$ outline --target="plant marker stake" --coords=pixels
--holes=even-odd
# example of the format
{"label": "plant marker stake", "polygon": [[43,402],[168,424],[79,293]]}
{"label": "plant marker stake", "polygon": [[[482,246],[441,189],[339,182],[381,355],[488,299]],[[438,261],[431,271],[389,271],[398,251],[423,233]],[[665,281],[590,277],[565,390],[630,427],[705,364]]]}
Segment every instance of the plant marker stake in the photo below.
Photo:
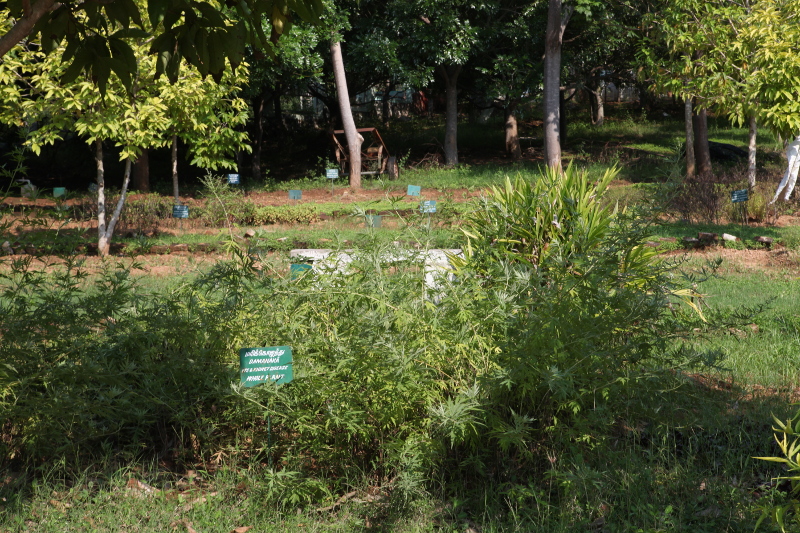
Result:
{"label": "plant marker stake", "polygon": [[331,180],[331,194],[333,197],[334,191],[334,180],[339,178],[339,170],[337,169],[326,169],[326,175],[327,179]]}
{"label": "plant marker stake", "polygon": [[267,419],[268,423],[268,463],[270,468],[272,468],[272,464],[271,443],[271,416],[269,413]]}
{"label": "plant marker stake", "polygon": [[746,226],[746,204],[748,200],[748,189],[742,189],[740,190],[735,190],[731,192],[731,199],[733,203],[741,203],[740,209],[742,216],[742,226]]}

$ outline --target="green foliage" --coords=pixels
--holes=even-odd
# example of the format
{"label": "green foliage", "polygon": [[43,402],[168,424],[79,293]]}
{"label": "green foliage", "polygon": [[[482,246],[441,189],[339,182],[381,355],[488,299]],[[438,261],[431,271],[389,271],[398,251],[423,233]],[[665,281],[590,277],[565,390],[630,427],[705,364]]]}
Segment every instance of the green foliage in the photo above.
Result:
{"label": "green foliage", "polygon": [[183,61],[188,62],[205,77],[209,75],[219,82],[228,66],[235,69],[241,64],[247,47],[259,48],[271,54],[274,41],[290,30],[295,15],[308,22],[318,22],[323,12],[323,2],[319,0],[245,0],[226,9],[205,2],[150,0],[146,2],[127,1],[100,6],[68,1],[58,4],[56,10],[50,2],[32,11],[24,2],[8,2],[9,22],[0,26],[4,33],[9,32],[11,21],[29,17],[33,25],[26,33],[14,35],[15,41],[2,44],[12,47],[20,41],[40,39],[42,49],[49,54],[65,40],[69,51],[63,58],[66,67],[65,82],[70,84],[82,74],[94,80],[103,94],[113,72],[129,92],[134,92],[138,64],[131,41],[151,40],[150,53],[158,56],[157,76],[165,74],[173,84],[177,82]]}
{"label": "green foliage", "polygon": [[584,254],[607,236],[613,216],[611,206],[602,206],[600,199],[617,172],[613,169],[607,171],[598,181],[590,185],[586,174],[570,165],[564,173],[549,168],[536,180],[527,180],[518,176],[513,184],[507,177],[504,188],[493,187],[489,196],[483,199],[481,207],[467,217],[466,228],[462,230],[467,238],[466,254],[468,258],[475,256],[490,257],[492,261],[503,260],[520,261],[532,266],[540,265],[559,253],[565,257]]}
{"label": "green foliage", "polygon": [[134,230],[139,233],[151,232],[157,230],[162,220],[171,217],[173,204],[174,202],[172,198],[162,196],[158,194],[145,193],[137,195],[133,197],[129,197],[123,209],[120,219],[120,229]]}
{"label": "green foliage", "polygon": [[304,204],[300,205],[291,205],[278,207],[272,206],[267,206],[257,207],[251,223],[257,225],[275,224],[310,223],[319,220],[318,209],[313,205]]}
{"label": "green foliage", "polygon": [[787,526],[794,524],[800,524],[800,437],[800,410],[791,418],[783,422],[775,416],[773,430],[775,434],[775,439],[780,449],[782,456],[778,457],[757,457],[757,459],[784,464],[788,475],[780,476],[775,480],[789,482],[790,488],[788,495],[789,502],[772,506],[765,509],[764,513],[758,522],[757,526],[767,518],[777,523],[783,532],[787,532]]}
{"label": "green foliage", "polygon": [[224,226],[229,227],[233,224],[246,223],[252,220],[257,208],[253,203],[245,199],[243,191],[239,188],[230,186],[226,180],[208,173],[201,181],[204,187],[200,195],[206,199],[205,208],[196,210],[192,217],[202,218],[211,226]]}

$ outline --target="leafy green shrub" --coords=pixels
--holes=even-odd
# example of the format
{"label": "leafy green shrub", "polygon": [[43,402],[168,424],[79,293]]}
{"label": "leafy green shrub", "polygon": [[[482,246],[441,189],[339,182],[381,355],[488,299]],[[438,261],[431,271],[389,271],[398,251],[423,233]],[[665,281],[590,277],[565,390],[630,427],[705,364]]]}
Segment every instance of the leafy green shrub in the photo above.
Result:
{"label": "leafy green shrub", "polygon": [[[403,502],[431,489],[434,483],[483,484],[490,478],[508,492],[524,490],[531,479],[540,479],[550,437],[564,427],[570,432],[556,446],[571,447],[589,417],[613,419],[640,382],[660,370],[697,361],[689,350],[669,350],[668,341],[702,320],[678,299],[692,296],[643,243],[648,232],[632,217],[604,206],[601,198],[611,174],[592,184],[570,167],[564,175],[548,173],[531,182],[518,180],[476,205],[465,229],[467,252],[454,281],[443,274],[432,286],[419,262],[427,244],[412,226],[404,239],[423,244],[422,251],[368,239],[342,272],[312,273],[295,280],[279,273],[269,257],[255,257],[240,251],[192,283],[174,291],[147,295],[135,290],[125,270],[109,270],[93,288],[73,264],[47,275],[18,262],[0,284],[0,362],[0,420],[5,420],[2,458],[32,465],[70,460],[82,468],[104,453],[167,457],[179,462],[223,457],[272,465],[266,497],[290,506],[341,493],[360,481],[388,487]],[[294,355],[294,382],[246,389],[238,384],[237,352],[242,347],[291,345]]]}
{"label": "leafy green shrub", "polygon": [[141,194],[133,195],[126,200],[119,222],[119,226],[122,231],[129,230],[134,230],[138,233],[144,233],[156,230],[163,219],[171,218],[174,201],[171,197],[166,197],[159,194],[149,193]]}
{"label": "leafy green shrub", "polygon": [[[700,295],[682,285],[680,277],[670,276],[668,263],[656,259],[657,251],[645,245],[648,229],[637,218],[613,210],[601,198],[615,171],[611,171],[591,185],[584,174],[571,167],[563,173],[548,171],[533,182],[519,178],[493,190],[466,222],[466,258],[459,262],[458,278],[472,280],[505,295],[503,333],[498,350],[486,372],[475,379],[481,391],[476,396],[482,413],[477,423],[484,429],[460,440],[476,450],[512,450],[518,467],[526,463],[529,443],[535,432],[560,424],[578,424],[591,411],[613,413],[626,388],[653,369],[699,363],[695,355],[668,349],[667,339],[679,335],[681,321],[704,320],[692,298]],[[676,314],[664,314],[667,307],[675,307]],[[490,456],[480,453],[480,461],[490,460]]]}
{"label": "leafy green shrub", "polygon": [[314,222],[319,220],[319,215],[316,206],[305,204],[300,205],[272,206],[265,206],[257,207],[252,218],[252,224],[256,225],[279,224],[306,223]]}
{"label": "leafy green shrub", "polygon": [[735,203],[731,202],[730,193],[735,190],[748,189],[747,182],[738,182],[728,187],[729,190],[725,202],[725,218],[732,223],[742,222],[742,209],[745,207],[748,219],[759,223],[764,222],[767,216],[768,204],[772,194],[771,185],[766,183],[758,183],[755,188],[748,191],[748,200],[744,203]]}
{"label": "leafy green shrub", "polygon": [[202,213],[203,219],[207,225],[214,227],[223,226],[228,226],[232,224],[249,224],[253,221],[257,208],[251,201],[245,198],[242,189],[229,185],[227,181],[215,176],[208,174],[202,181],[204,188],[201,194],[206,200],[205,207]]}
{"label": "leafy green shrub", "polygon": [[767,507],[758,522],[756,528],[768,517],[779,526],[783,532],[787,532],[787,524],[800,525],[800,410],[793,417],[785,422],[775,418],[773,429],[775,433],[775,439],[781,451],[782,457],[757,457],[757,459],[784,464],[788,475],[779,477],[775,481],[786,481],[791,485],[787,495],[789,501],[784,503]]}

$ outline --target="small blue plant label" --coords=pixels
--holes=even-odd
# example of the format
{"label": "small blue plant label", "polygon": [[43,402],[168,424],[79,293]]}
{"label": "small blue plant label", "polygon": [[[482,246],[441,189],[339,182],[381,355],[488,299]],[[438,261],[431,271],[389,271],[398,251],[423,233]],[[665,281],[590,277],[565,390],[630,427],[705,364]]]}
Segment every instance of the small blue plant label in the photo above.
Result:
{"label": "small blue plant label", "polygon": [[278,346],[276,347],[244,348],[239,350],[240,366],[240,382],[246,387],[253,387],[261,383],[272,382],[279,384],[292,382],[293,376],[293,365],[292,348],[288,346]]}
{"label": "small blue plant label", "polygon": [[312,269],[312,265],[308,264],[290,264],[290,279],[295,280],[301,277],[303,274]]}
{"label": "small blue plant label", "polygon": [[239,185],[240,183],[240,175],[237,173],[230,173],[232,174],[227,174],[227,183],[231,185]]}
{"label": "small blue plant label", "polygon": [[743,189],[741,190],[736,190],[732,191],[731,195],[732,203],[736,203],[743,202],[748,200],[748,189]]}
{"label": "small blue plant label", "polygon": [[420,205],[420,211],[423,213],[436,213],[436,200],[430,200],[428,201],[423,201]]}
{"label": "small blue plant label", "polygon": [[300,200],[302,197],[302,191],[300,190],[289,190],[288,193],[288,198],[291,200]]}
{"label": "small blue plant label", "polygon": [[183,219],[189,217],[189,207],[185,205],[173,205],[172,217],[175,218]]}
{"label": "small blue plant label", "polygon": [[56,197],[60,197],[65,196],[66,192],[66,188],[62,187],[55,187],[53,190],[53,196]]}
{"label": "small blue plant label", "polygon": [[339,177],[339,170],[337,169],[326,169],[326,175],[327,179],[338,179]]}
{"label": "small blue plant label", "polygon": [[366,215],[366,219],[365,223],[366,227],[370,228],[380,228],[381,226],[382,216],[378,215]]}
{"label": "small blue plant label", "polygon": [[421,190],[421,186],[409,185],[408,184],[407,191],[407,195],[410,196],[420,196]]}

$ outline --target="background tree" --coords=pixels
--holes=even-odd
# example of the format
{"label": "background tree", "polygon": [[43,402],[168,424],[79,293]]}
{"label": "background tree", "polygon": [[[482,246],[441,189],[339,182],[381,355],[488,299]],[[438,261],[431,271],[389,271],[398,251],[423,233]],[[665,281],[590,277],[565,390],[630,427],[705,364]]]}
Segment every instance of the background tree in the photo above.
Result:
{"label": "background tree", "polygon": [[[687,125],[687,154],[691,155],[692,130],[688,126],[689,110],[693,101],[697,110],[693,115],[694,153],[699,174],[711,173],[711,165],[707,134],[706,109],[727,115],[739,123],[746,122],[750,125],[750,147],[748,179],[751,186],[755,185],[756,117],[759,100],[751,87],[752,49],[744,46],[740,36],[750,9],[749,3],[732,0],[678,0],[666,4],[649,18],[656,29],[652,36],[666,44],[668,53],[660,55],[656,53],[660,46],[651,39],[646,39],[640,58],[648,65],[659,90],[671,92],[685,101]],[[691,175],[692,161],[687,156],[687,173]],[[748,93],[755,98],[741,98]]]}
{"label": "background tree", "polygon": [[394,0],[386,7],[397,22],[396,39],[401,45],[398,53],[404,62],[419,72],[429,69],[440,75],[445,85],[445,99],[446,103],[444,149],[445,164],[449,166],[458,165],[457,135],[458,131],[458,79],[465,65],[474,54],[478,43],[478,21],[491,14],[495,4],[472,2],[468,0],[459,0],[444,2],[440,0]]}
{"label": "background tree", "polygon": [[364,140],[357,130],[352,113],[340,43],[335,36],[331,41],[330,47],[333,69],[343,128],[348,143],[349,171],[349,184],[351,188],[357,189],[361,187],[361,147]]}
{"label": "background tree", "polygon": [[[219,82],[227,64],[234,69],[243,61],[246,45],[271,53],[271,46],[291,27],[295,14],[307,21],[317,21],[323,10],[322,0],[244,0],[229,3],[224,10],[209,3],[190,0],[147,0],[145,10],[154,39],[149,51],[158,55],[157,74],[166,74],[172,82],[177,80],[182,57],[204,76],[210,75]],[[147,36],[146,26],[139,7],[134,0],[112,0],[100,3],[69,0],[57,3],[53,0],[13,0],[7,3],[9,22],[0,35],[0,58],[25,39],[39,39],[44,52],[49,53],[65,41],[67,45],[61,58],[72,67],[64,72],[65,81],[74,81],[82,71],[97,81],[102,92],[112,71],[129,91],[138,66],[130,41]],[[269,36],[262,25],[263,20],[270,21]]]}
{"label": "background tree", "polygon": [[[212,83],[190,69],[171,86],[166,80],[154,78],[156,58],[147,55],[147,43],[141,42],[134,49],[140,65],[129,90],[116,75],[111,75],[102,94],[90,79],[64,83],[64,73],[70,68],[60,55],[66,53],[64,46],[47,55],[36,47],[15,47],[0,64],[0,122],[27,128],[26,143],[37,155],[44,144],[51,144],[62,139],[66,132],[75,132],[94,148],[97,172],[98,198],[98,249],[101,256],[108,253],[111,239],[125,200],[130,179],[131,165],[143,149],[163,146],[178,131],[193,142],[193,163],[212,168],[234,165],[230,160],[231,153],[246,141],[246,135],[235,131],[236,126],[244,124],[247,116],[245,103],[230,96],[232,85]],[[104,142],[114,143],[120,149],[120,160],[126,161],[119,200],[112,211],[107,211],[104,162]],[[173,112],[180,107],[190,112],[180,118]]]}
{"label": "background tree", "polygon": [[561,0],[548,0],[548,13],[545,42],[543,89],[544,138],[545,160],[547,167],[561,169],[560,118],[561,97],[560,92],[561,70],[561,49],[564,32],[574,11],[574,6],[569,4],[564,5]]}
{"label": "background tree", "polygon": [[252,149],[251,172],[254,179],[258,180],[262,178],[261,160],[264,135],[264,114],[269,105],[273,107],[277,125],[281,130],[285,130],[285,124],[282,119],[282,99],[287,93],[305,86],[307,80],[320,74],[324,61],[318,45],[326,40],[321,34],[326,31],[324,26],[301,23],[294,26],[291,33],[282,37],[274,47],[275,58],[251,51],[248,60],[250,65],[248,82],[243,88],[242,95],[249,100],[253,112],[251,134]]}
{"label": "background tree", "polygon": [[748,86],[750,91],[744,98],[758,98],[758,117],[761,122],[783,138],[793,140],[787,144],[787,169],[771,202],[774,203],[783,193],[783,199],[788,200],[795,186],[800,168],[800,56],[797,52],[800,48],[800,13],[795,2],[787,0],[762,0],[755,4],[746,18],[741,36],[742,47],[753,50],[751,82]]}
{"label": "background tree", "polygon": [[518,107],[524,101],[541,97],[542,73],[542,57],[544,49],[545,12],[540,5],[510,1],[499,3],[492,15],[480,29],[478,41],[481,45],[472,64],[479,73],[473,91],[473,104],[483,108],[493,107],[502,111],[506,153],[517,159],[522,157],[516,115]]}

